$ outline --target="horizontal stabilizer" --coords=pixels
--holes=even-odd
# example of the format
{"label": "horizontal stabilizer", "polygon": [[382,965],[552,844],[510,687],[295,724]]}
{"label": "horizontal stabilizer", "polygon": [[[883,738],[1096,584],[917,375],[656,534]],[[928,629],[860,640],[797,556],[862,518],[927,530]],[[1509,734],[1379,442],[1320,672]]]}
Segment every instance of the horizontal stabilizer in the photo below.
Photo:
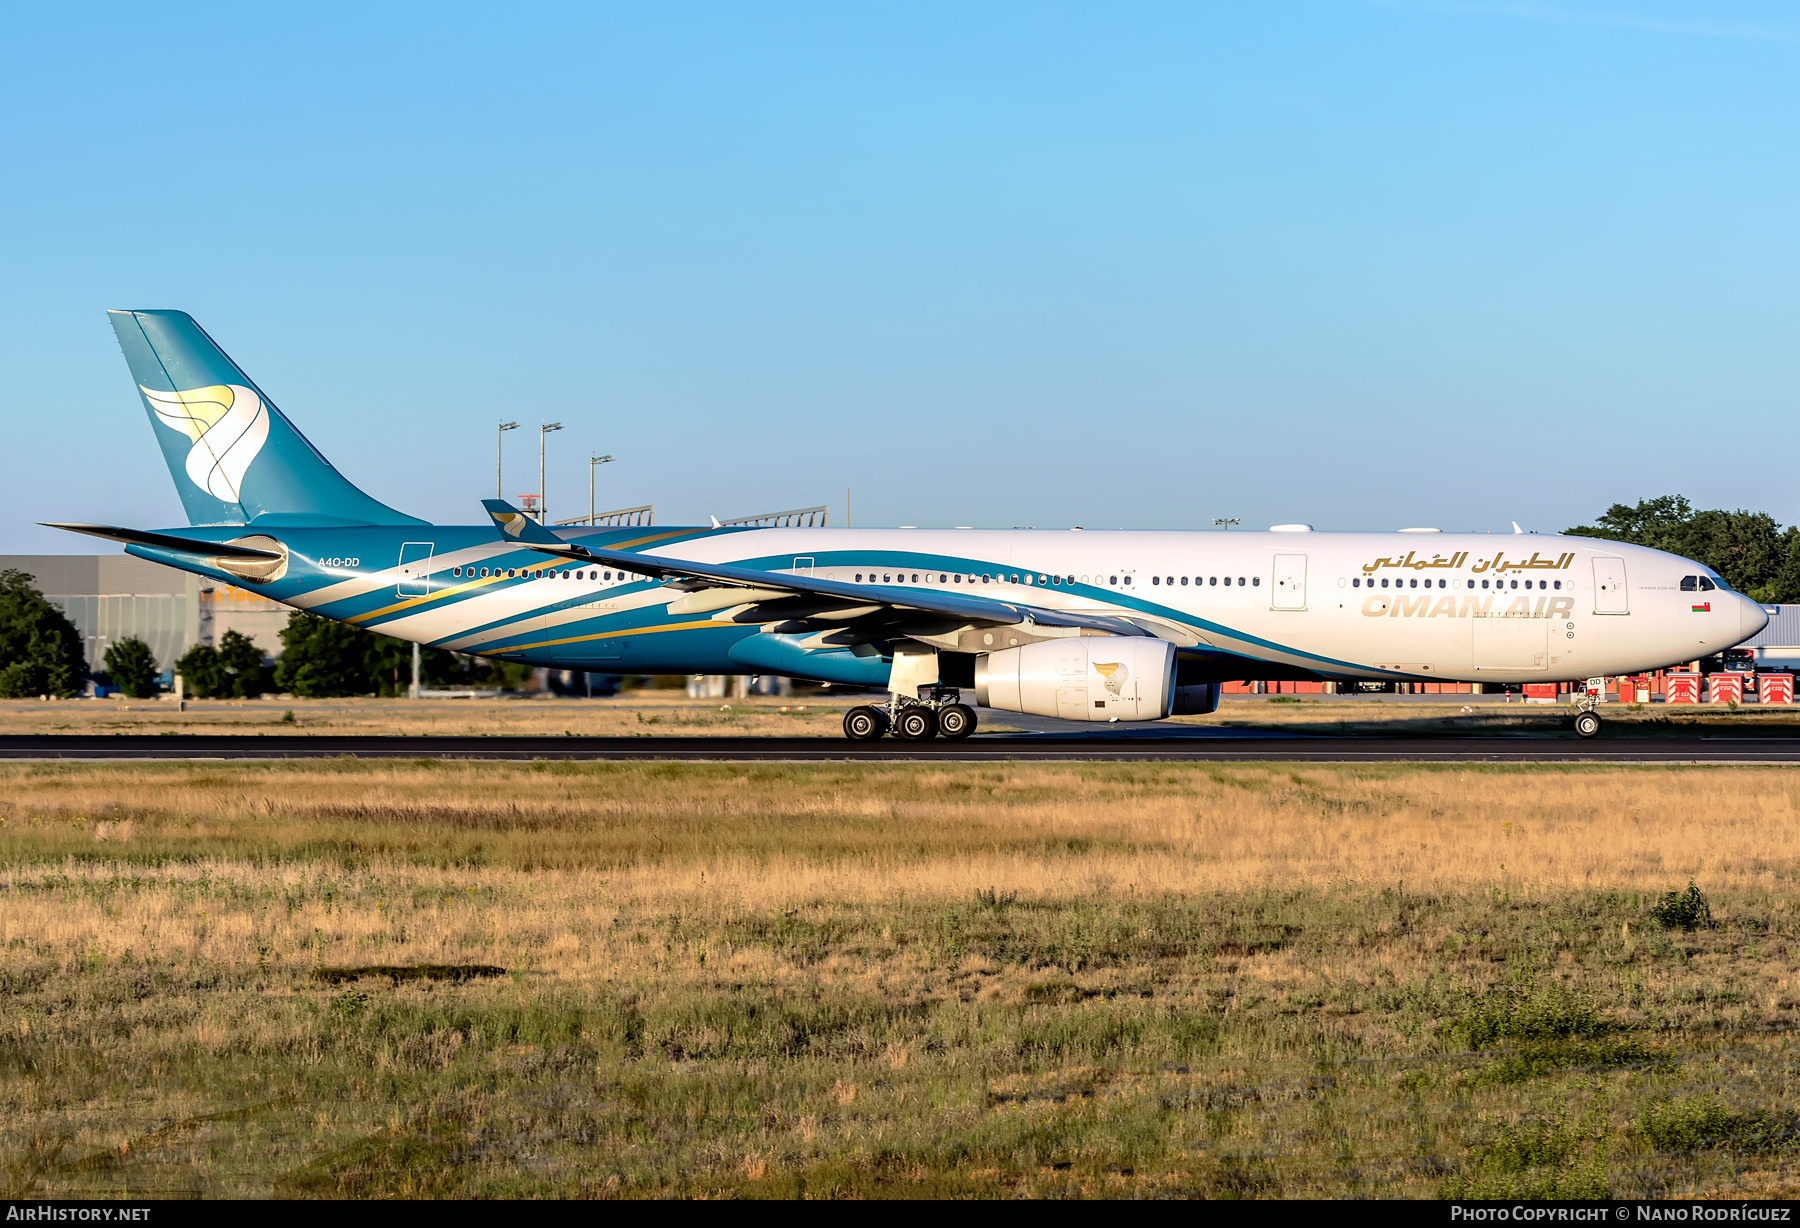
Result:
{"label": "horizontal stabilizer", "polygon": [[74,523],[39,522],[46,526],[94,536],[126,544],[133,544],[209,557],[267,561],[275,561],[284,558],[282,553],[223,543],[218,543],[112,526]]}

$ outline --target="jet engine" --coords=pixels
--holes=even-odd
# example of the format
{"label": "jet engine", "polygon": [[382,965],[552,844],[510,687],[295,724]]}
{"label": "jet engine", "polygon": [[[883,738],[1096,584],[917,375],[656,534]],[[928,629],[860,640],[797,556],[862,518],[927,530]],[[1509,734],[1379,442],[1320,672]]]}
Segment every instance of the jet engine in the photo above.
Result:
{"label": "jet engine", "polygon": [[1069,637],[1035,643],[982,655],[976,662],[975,686],[979,703],[990,708],[1079,721],[1148,721],[1170,716],[1175,697],[1176,652],[1173,645],[1160,639],[1129,637]]}

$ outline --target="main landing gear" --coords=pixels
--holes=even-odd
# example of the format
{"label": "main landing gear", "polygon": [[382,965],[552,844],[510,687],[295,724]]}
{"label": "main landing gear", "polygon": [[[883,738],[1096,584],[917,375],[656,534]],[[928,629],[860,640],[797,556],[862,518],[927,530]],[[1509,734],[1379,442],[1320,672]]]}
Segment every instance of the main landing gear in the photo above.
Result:
{"label": "main landing gear", "polygon": [[844,734],[854,741],[873,741],[890,732],[903,740],[922,741],[937,737],[960,740],[975,733],[977,720],[974,710],[960,702],[960,691],[954,688],[931,688],[926,697],[912,700],[895,694],[884,704],[856,706],[845,713]]}

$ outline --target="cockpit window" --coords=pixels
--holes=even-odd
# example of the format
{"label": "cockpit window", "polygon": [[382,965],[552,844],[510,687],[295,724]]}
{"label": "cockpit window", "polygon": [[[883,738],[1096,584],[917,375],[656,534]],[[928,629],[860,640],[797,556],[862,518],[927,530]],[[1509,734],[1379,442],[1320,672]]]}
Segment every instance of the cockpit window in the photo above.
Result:
{"label": "cockpit window", "polygon": [[1690,575],[1682,577],[1680,584],[1681,591],[1687,592],[1698,591],[1699,583],[1699,577]]}
{"label": "cockpit window", "polygon": [[1713,591],[1719,586],[1712,580],[1705,576],[1700,576],[1699,581],[1700,591]]}

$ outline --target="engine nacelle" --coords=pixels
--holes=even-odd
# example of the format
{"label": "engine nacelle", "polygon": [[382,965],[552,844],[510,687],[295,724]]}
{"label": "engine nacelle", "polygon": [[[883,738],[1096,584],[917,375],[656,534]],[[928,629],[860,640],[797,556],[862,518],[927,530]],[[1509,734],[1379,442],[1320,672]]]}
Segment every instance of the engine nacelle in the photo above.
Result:
{"label": "engine nacelle", "polygon": [[975,679],[978,702],[990,708],[1079,721],[1149,721],[1170,716],[1175,697],[1176,652],[1173,645],[1160,639],[1131,637],[1067,637],[981,655],[977,662]]}
{"label": "engine nacelle", "polygon": [[1182,686],[1176,688],[1171,715],[1198,715],[1209,714],[1217,710],[1222,683],[1215,682]]}

